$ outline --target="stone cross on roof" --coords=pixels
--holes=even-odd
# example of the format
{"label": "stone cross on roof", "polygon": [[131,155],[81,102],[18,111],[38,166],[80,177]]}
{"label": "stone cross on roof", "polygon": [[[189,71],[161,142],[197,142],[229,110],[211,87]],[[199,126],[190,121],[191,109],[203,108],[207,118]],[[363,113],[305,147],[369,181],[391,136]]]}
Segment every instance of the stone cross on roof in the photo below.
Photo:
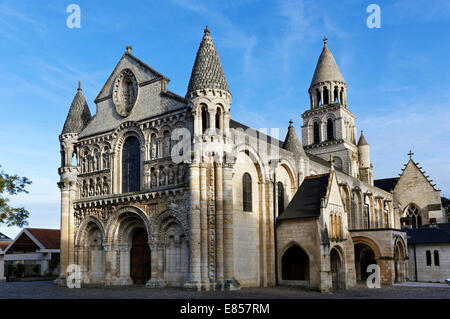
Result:
{"label": "stone cross on roof", "polygon": [[410,157],[410,159],[412,159],[412,155],[414,155],[414,153],[410,150],[408,154]]}

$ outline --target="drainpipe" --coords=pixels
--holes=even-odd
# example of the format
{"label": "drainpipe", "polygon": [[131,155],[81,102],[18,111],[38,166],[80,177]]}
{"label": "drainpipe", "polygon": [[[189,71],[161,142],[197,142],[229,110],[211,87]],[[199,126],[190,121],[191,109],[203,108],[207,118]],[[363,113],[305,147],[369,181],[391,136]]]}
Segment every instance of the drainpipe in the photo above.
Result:
{"label": "drainpipe", "polygon": [[275,283],[277,287],[278,285],[278,264],[277,243],[277,229],[276,204],[276,173],[274,168],[273,179],[273,211],[274,221],[273,219],[274,227],[274,240],[275,266]]}
{"label": "drainpipe", "polygon": [[417,270],[417,266],[416,251],[416,245],[414,242],[413,246],[414,256],[414,261],[415,275],[415,279],[416,283],[418,281]]}

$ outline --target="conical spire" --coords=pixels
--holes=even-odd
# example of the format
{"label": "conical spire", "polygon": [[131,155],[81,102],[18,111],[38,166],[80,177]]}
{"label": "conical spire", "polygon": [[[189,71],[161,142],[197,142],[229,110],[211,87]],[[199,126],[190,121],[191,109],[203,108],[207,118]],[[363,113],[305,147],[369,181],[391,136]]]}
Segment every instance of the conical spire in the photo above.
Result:
{"label": "conical spire", "polygon": [[290,120],[289,123],[288,131],[283,145],[283,148],[297,155],[301,154],[305,154],[301,143],[298,137],[292,120]]}
{"label": "conical spire", "polygon": [[209,28],[206,25],[203,38],[200,45],[193,68],[188,88],[188,93],[201,89],[220,89],[229,92],[229,87],[222,68],[221,62],[211,37]]}
{"label": "conical spire", "polygon": [[327,45],[327,38],[324,38],[324,47],[318,61],[314,74],[311,84],[311,86],[321,82],[328,81],[336,81],[345,82],[343,77],[340,72],[336,62],[332,54]]}
{"label": "conical spire", "polygon": [[64,125],[62,132],[62,134],[71,133],[80,133],[86,125],[91,118],[91,114],[89,108],[85,99],[82,92],[81,86],[81,82],[79,80],[79,86],[76,94],[70,107],[69,112]]}
{"label": "conical spire", "polygon": [[361,129],[361,134],[357,145],[360,146],[365,145],[369,145],[365,138],[363,134],[363,132]]}

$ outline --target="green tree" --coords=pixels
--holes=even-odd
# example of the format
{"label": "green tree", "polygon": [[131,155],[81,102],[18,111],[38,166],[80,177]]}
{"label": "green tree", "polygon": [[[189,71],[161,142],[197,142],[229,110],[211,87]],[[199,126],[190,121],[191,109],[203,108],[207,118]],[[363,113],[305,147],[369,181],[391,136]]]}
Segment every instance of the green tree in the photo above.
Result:
{"label": "green tree", "polygon": [[19,193],[28,193],[26,186],[31,184],[31,181],[26,177],[21,177],[17,175],[10,175],[6,173],[2,170],[0,170],[0,225],[5,224],[8,226],[14,226],[23,227],[28,225],[26,220],[29,216],[29,212],[23,207],[18,208],[12,207],[8,204],[9,200],[5,195],[15,195]]}

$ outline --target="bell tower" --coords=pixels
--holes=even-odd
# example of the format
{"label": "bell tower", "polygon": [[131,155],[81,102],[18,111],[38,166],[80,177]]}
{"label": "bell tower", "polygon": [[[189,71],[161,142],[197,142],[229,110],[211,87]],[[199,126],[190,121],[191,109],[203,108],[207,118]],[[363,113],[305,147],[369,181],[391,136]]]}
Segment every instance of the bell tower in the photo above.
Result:
{"label": "bell tower", "polygon": [[91,118],[91,114],[88,106],[81,89],[81,83],[79,82],[78,89],[69,110],[63,129],[59,138],[61,149],[61,166],[58,170],[60,177],[59,187],[61,192],[61,234],[60,275],[56,282],[58,284],[65,285],[67,277],[66,270],[69,265],[74,263],[74,233],[75,229],[74,220],[73,203],[77,196],[78,189],[77,186],[77,179],[79,171],[79,167],[78,163],[73,163],[73,158],[80,156],[77,152],[76,146],[79,134],[85,127]]}
{"label": "bell tower", "polygon": [[323,38],[324,46],[320,56],[308,91],[310,98],[310,109],[303,113],[302,140],[305,150],[328,161],[331,155],[335,163],[335,167],[355,177],[359,175],[358,154],[358,150],[356,144],[356,128],[354,122],[355,117],[349,110],[347,106],[347,85],[327,44],[328,38]]}
{"label": "bell tower", "polygon": [[209,28],[206,27],[196,57],[188,87],[186,98],[192,121],[192,143],[193,151],[192,160],[189,167],[190,207],[190,272],[184,287],[192,290],[239,289],[239,283],[234,279],[233,216],[233,200],[232,175],[234,163],[233,159],[228,156],[233,145],[229,130],[230,124],[230,107],[232,99],[229,88],[220,59],[211,36]]}

